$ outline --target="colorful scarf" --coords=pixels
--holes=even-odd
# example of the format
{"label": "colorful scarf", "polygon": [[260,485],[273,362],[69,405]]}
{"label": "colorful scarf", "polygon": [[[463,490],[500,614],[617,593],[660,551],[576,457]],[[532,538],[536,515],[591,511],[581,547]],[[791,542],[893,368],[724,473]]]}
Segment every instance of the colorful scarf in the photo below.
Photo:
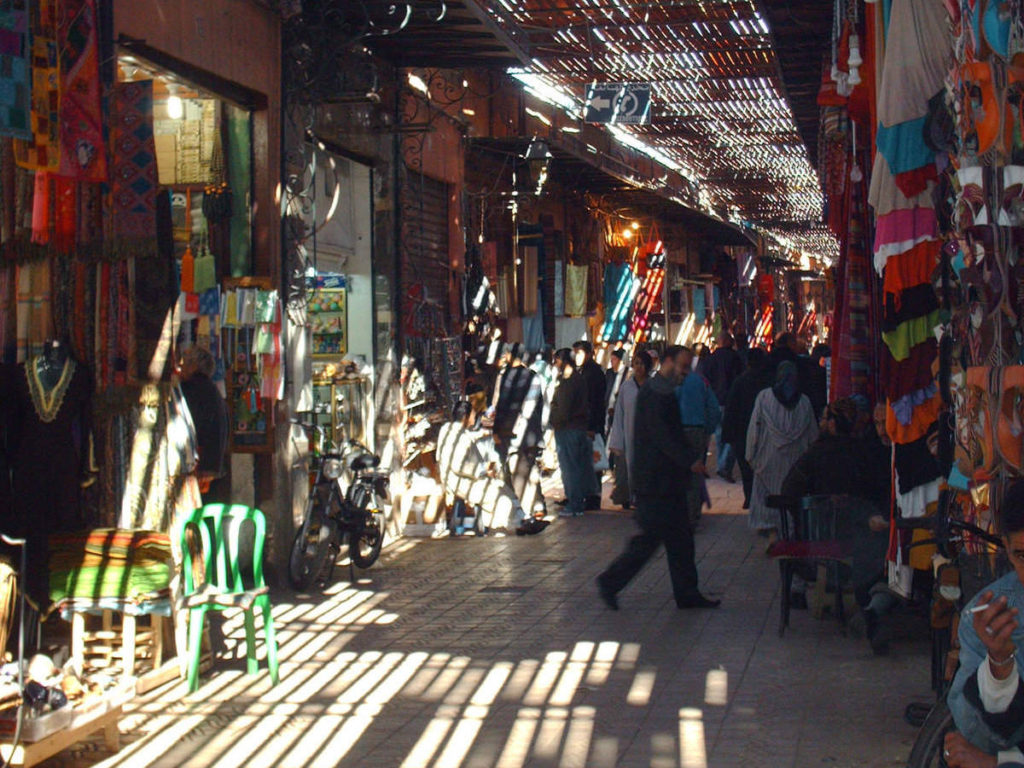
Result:
{"label": "colorful scarf", "polygon": [[107,177],[107,165],[103,134],[98,39],[95,0],[63,0],[57,35],[60,67],[60,173],[65,176],[85,181],[105,181]]}
{"label": "colorful scarf", "polygon": [[59,132],[60,118],[60,78],[56,32],[55,0],[37,0],[35,16],[33,21],[31,57],[32,73],[31,102],[31,115],[32,139],[16,141],[14,147],[18,164],[27,169],[57,172],[60,167]]}
{"label": "colorful scarf", "polygon": [[112,135],[112,228],[114,232],[114,248],[126,255],[154,256],[156,247],[156,199],[158,188],[156,153],[153,132],[153,81],[136,81],[115,84],[113,109],[115,114]]}
{"label": "colorful scarf", "polygon": [[31,72],[29,60],[29,19],[26,0],[15,0],[11,9],[0,12],[0,134],[28,140],[32,137],[30,118],[30,78]]}

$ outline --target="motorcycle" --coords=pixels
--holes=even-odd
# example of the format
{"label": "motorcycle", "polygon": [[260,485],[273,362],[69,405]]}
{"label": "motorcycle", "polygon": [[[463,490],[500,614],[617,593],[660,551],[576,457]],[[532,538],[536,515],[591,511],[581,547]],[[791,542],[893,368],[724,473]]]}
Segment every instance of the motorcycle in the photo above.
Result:
{"label": "motorcycle", "polygon": [[[343,545],[347,543],[349,559],[353,565],[364,569],[372,566],[379,557],[383,543],[385,522],[383,508],[389,497],[389,479],[387,473],[377,471],[381,459],[356,441],[347,439],[338,450],[313,453],[314,472],[303,521],[294,539],[289,560],[289,579],[295,590],[306,591],[315,584],[329,584],[337,558]],[[321,431],[321,426],[292,419],[294,423],[308,430]]]}

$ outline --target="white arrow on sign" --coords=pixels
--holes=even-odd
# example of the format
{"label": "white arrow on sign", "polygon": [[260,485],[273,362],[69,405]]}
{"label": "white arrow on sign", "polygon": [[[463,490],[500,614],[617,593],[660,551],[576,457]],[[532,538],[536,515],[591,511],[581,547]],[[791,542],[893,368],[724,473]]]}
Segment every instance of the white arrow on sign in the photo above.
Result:
{"label": "white arrow on sign", "polygon": [[598,110],[610,108],[611,106],[611,101],[608,99],[596,98],[595,96],[590,102],[591,107]]}

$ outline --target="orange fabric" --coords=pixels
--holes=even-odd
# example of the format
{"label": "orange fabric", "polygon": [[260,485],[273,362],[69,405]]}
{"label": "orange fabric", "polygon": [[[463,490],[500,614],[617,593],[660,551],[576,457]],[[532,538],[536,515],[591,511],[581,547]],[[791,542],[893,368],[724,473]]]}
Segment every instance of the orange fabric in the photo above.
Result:
{"label": "orange fabric", "polygon": [[887,433],[893,443],[902,445],[917,441],[926,435],[930,426],[935,423],[942,408],[941,395],[937,392],[931,399],[914,408],[910,425],[903,425],[897,419],[891,405],[891,401],[886,405],[887,421],[886,425]]}
{"label": "orange fabric", "polygon": [[937,266],[942,242],[937,240],[919,242],[908,251],[888,258],[885,265],[883,289],[883,293],[898,295],[906,289],[931,282],[932,275]]}
{"label": "orange fabric", "polygon": [[181,268],[180,288],[182,292],[191,293],[194,289],[194,258],[189,245],[182,258]]}

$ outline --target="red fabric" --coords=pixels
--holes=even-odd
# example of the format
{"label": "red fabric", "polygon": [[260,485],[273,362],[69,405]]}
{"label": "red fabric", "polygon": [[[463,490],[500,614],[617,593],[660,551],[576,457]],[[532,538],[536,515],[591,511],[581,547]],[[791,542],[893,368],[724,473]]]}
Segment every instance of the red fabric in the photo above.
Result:
{"label": "red fabric", "polygon": [[76,234],[77,212],[76,182],[65,177],[57,176],[54,181],[54,236],[55,244],[60,253],[69,253],[74,250]]}
{"label": "red fabric", "polygon": [[883,393],[887,398],[894,401],[926,387],[934,381],[932,366],[938,355],[938,344],[933,337],[911,348],[909,357],[902,361],[895,361],[886,345],[882,344],[880,350]]}
{"label": "red fabric", "polygon": [[942,243],[937,240],[920,242],[908,251],[889,257],[885,266],[883,284],[883,293],[898,295],[908,288],[931,282],[933,274],[937,266]]}
{"label": "red fabric", "polygon": [[925,191],[929,182],[937,181],[937,170],[933,162],[923,167],[902,173],[894,175],[894,181],[902,193],[909,198],[915,197]]}

